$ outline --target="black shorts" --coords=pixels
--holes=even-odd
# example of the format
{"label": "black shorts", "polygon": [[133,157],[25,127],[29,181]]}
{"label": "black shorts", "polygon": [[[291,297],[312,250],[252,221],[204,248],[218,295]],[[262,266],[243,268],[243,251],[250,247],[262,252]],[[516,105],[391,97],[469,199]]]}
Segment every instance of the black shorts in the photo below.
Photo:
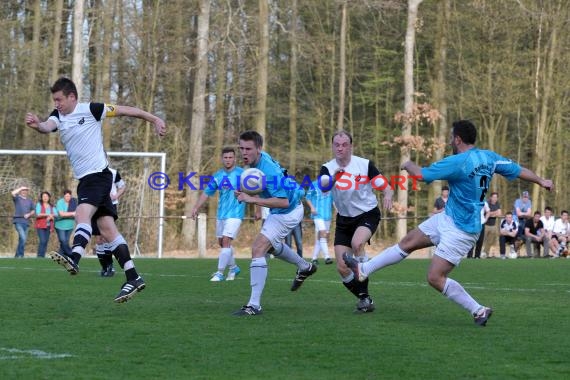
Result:
{"label": "black shorts", "polygon": [[96,228],[96,223],[93,222],[102,216],[112,216],[116,221],[117,217],[116,209],[111,200],[110,195],[113,177],[111,171],[107,168],[100,172],[90,174],[80,179],[77,189],[78,201],[79,204],[86,203],[98,207],[92,219],[92,228]]}
{"label": "black shorts", "polygon": [[352,239],[357,228],[362,226],[370,229],[372,236],[376,231],[381,218],[380,208],[376,207],[356,217],[345,217],[337,214],[334,243],[335,246],[339,245],[351,247]]}

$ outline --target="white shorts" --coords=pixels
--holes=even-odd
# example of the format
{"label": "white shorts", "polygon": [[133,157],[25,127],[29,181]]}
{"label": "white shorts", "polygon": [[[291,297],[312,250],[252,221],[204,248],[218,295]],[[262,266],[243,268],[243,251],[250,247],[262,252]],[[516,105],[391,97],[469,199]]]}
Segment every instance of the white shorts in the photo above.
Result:
{"label": "white shorts", "polygon": [[468,233],[457,228],[451,217],[442,212],[434,215],[419,225],[419,229],[430,238],[432,242],[436,247],[434,254],[444,259],[457,266],[460,262],[475,245],[479,237],[479,233]]}
{"label": "white shorts", "polygon": [[269,214],[262,227],[260,233],[268,239],[274,248],[279,246],[284,238],[302,221],[304,213],[303,205],[299,204],[294,210],[287,214]]}
{"label": "white shorts", "polygon": [[324,231],[329,232],[330,228],[331,222],[330,220],[326,221],[324,219],[320,219],[318,218],[313,220],[314,222],[315,227],[317,231]]}
{"label": "white shorts", "polygon": [[236,238],[239,231],[242,220],[237,218],[227,218],[229,219],[219,220],[219,218],[216,222],[216,237],[219,238],[226,236],[232,239]]}

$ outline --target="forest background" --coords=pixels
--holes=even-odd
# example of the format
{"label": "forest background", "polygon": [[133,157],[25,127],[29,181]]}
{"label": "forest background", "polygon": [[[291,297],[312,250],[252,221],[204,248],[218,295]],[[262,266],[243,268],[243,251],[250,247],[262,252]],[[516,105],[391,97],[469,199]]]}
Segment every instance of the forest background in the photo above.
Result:
{"label": "forest background", "polygon": [[[424,166],[450,153],[447,144],[451,122],[461,118],[472,119],[479,129],[478,147],[494,150],[555,181],[558,191],[550,193],[520,181],[492,180],[490,191],[497,191],[505,213],[524,189],[530,191],[535,210],[550,205],[557,213],[570,207],[568,191],[569,100],[570,10],[565,0],[385,0],[171,0],[5,0],[0,8],[0,149],[62,150],[56,134],[41,136],[23,125],[24,114],[30,110],[46,117],[53,108],[48,87],[60,76],[70,76],[78,85],[80,99],[141,107],[166,119],[169,135],[161,140],[153,136],[152,127],[137,120],[111,119],[104,123],[105,146],[110,151],[167,152],[167,173],[211,173],[219,168],[222,146],[236,146],[238,133],[253,128],[265,136],[265,149],[292,173],[316,176],[322,164],[332,158],[330,138],[337,129],[346,129],[354,135],[355,154],[371,159],[386,175],[399,175],[399,164],[409,158]],[[69,169],[54,156],[1,157],[0,184],[5,221],[2,235],[13,232],[10,223],[12,176],[25,179],[39,190],[49,189],[56,197],[73,183]],[[395,206],[378,233],[392,241],[430,212],[442,185],[436,182],[415,192],[397,191]],[[167,189],[166,249],[190,248],[195,245],[196,221],[179,217],[188,214],[198,195],[195,191]],[[145,160],[132,160],[119,167],[122,173],[140,173],[129,181],[146,187],[146,179],[140,172]],[[208,202],[208,218],[215,218],[216,202]]]}

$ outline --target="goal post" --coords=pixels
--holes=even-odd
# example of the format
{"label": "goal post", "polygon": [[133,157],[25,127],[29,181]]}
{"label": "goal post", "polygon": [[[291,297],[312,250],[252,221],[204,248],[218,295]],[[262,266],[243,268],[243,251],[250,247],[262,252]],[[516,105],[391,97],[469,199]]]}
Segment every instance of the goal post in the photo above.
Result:
{"label": "goal post", "polygon": [[[141,221],[145,219],[156,219],[158,222],[156,230],[156,249],[158,258],[162,258],[163,254],[164,214],[164,206],[165,196],[164,191],[151,189],[147,184],[147,180],[150,174],[156,171],[166,173],[166,152],[122,152],[108,151],[108,155],[111,159],[111,167],[119,170],[127,185],[127,195],[130,188],[134,188],[126,201],[120,200],[119,207],[126,203],[128,208],[128,215],[124,216],[120,211],[118,216],[136,220],[129,240],[133,243],[132,248],[133,255],[140,255],[139,243],[141,236],[146,236],[149,231],[142,231]],[[16,150],[0,149],[0,154],[3,158],[3,163],[0,168],[0,192],[11,191],[24,179],[33,177],[30,173],[23,172],[17,168],[14,162],[5,158],[10,157],[26,156],[33,158],[39,156],[67,156],[66,151],[54,150]],[[62,162],[58,162],[56,168],[69,173],[71,179],[71,169],[65,157]],[[144,215],[144,211],[149,209],[146,205],[150,202],[157,203],[158,206],[155,210],[158,215]],[[124,163],[122,166],[120,161],[125,161],[129,159],[139,159],[144,159],[141,166],[140,162],[136,165]],[[150,165],[147,159],[159,160],[161,165]],[[137,173],[132,173],[126,166],[138,166]],[[53,194],[52,200],[54,204],[62,194],[57,193]],[[35,163],[33,161],[30,166],[34,167]]]}

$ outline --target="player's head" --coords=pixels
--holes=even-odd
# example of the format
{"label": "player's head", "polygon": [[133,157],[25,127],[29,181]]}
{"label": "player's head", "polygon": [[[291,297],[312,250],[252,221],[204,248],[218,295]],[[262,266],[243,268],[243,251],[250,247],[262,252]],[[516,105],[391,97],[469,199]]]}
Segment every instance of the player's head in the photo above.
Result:
{"label": "player's head", "polygon": [[333,134],[332,139],[332,148],[334,156],[338,160],[344,160],[348,158],[352,155],[352,143],[353,139],[350,133],[344,130],[339,130]]}
{"label": "player's head", "polygon": [[451,144],[454,154],[456,154],[460,151],[459,147],[463,144],[468,145],[474,145],[476,141],[477,133],[476,128],[472,122],[468,120],[461,120],[453,122],[452,127]]}
{"label": "player's head", "polygon": [[253,167],[256,165],[260,158],[263,145],[263,138],[258,132],[249,130],[251,131],[246,131],[240,134],[239,139],[239,147],[242,158],[245,164]]}
{"label": "player's head", "polygon": [[235,149],[231,147],[224,147],[222,150],[222,155],[221,155],[223,167],[226,169],[232,169],[235,165],[236,160],[235,153]]}
{"label": "player's head", "polygon": [[57,80],[50,89],[55,106],[56,109],[61,113],[65,115],[71,113],[75,108],[77,102],[78,96],[76,87],[73,81],[67,78],[63,77]]}

